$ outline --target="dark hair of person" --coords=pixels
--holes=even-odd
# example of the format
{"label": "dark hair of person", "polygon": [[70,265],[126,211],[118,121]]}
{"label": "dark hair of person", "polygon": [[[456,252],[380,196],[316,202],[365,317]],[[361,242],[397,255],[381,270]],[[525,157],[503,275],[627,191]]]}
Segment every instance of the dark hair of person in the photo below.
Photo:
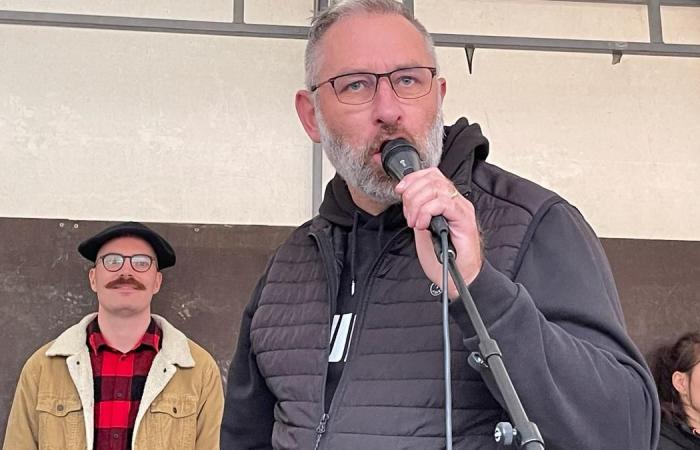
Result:
{"label": "dark hair of person", "polygon": [[689,332],[680,337],[674,344],[657,349],[651,356],[651,368],[657,388],[661,405],[662,419],[670,423],[687,423],[687,417],[679,394],[674,387],[672,381],[673,373],[677,371],[687,373],[700,361],[700,332]]}

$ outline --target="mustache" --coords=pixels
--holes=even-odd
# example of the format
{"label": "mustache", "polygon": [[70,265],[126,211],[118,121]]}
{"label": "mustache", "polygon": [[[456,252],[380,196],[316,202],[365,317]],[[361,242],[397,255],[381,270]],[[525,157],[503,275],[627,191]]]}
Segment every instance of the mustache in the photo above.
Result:
{"label": "mustache", "polygon": [[385,124],[380,130],[374,138],[368,143],[367,148],[368,150],[372,148],[379,148],[384,142],[388,140],[393,136],[401,135],[403,138],[411,140],[408,134],[401,127],[394,124]]}
{"label": "mustache", "polygon": [[138,290],[144,290],[147,288],[143,284],[134,278],[130,277],[125,277],[121,276],[111,281],[105,285],[106,288],[111,289],[125,285],[129,285],[133,287]]}

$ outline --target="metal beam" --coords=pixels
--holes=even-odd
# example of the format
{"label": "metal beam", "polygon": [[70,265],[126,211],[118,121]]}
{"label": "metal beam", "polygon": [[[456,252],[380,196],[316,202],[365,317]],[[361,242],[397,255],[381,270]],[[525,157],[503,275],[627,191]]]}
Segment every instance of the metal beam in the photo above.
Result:
{"label": "metal beam", "polygon": [[245,14],[244,9],[245,11],[245,0],[234,0],[233,7],[234,5],[233,22],[236,23],[244,23]]}
{"label": "metal beam", "polygon": [[[307,39],[308,26],[296,26],[234,23],[106,16],[8,11],[0,11],[0,24],[10,24],[98,29],[214,35],[292,39]],[[700,45],[680,44],[668,44],[651,42],[622,42],[591,40],[557,39],[499,36],[444,34],[432,34],[436,45],[446,47],[459,47],[472,46],[477,48],[594,53],[610,53],[614,50],[627,54],[661,56],[700,57]]]}
{"label": "metal beam", "polygon": [[[547,0],[550,1],[588,3],[595,4],[599,3],[616,4],[648,5],[649,0]],[[660,6],[672,6],[695,7],[700,7],[700,0],[660,0]]]}
{"label": "metal beam", "polygon": [[323,183],[322,177],[323,167],[323,152],[321,144],[313,142],[312,147],[312,216],[318,214],[319,209],[322,201]]}
{"label": "metal beam", "polygon": [[650,41],[653,43],[663,43],[662,22],[661,18],[660,5],[660,0],[650,0],[647,6],[648,14],[648,21]]}
{"label": "metal beam", "polygon": [[249,37],[306,39],[309,27],[303,26],[272,25],[180,20],[131,17],[52,13],[9,11],[0,10],[0,24],[6,24],[82,28],[173,33],[235,36]]}
{"label": "metal beam", "polygon": [[411,14],[411,15],[415,17],[415,10],[414,1],[412,0],[403,0],[403,2],[402,2],[406,8]]}
{"label": "metal beam", "polygon": [[[312,205],[311,216],[317,215],[323,198],[323,152],[321,144],[313,142],[312,145],[312,165],[311,194],[311,199]],[[314,0],[314,15],[316,15],[328,7],[329,0]]]}
{"label": "metal beam", "polygon": [[556,39],[516,37],[448,34],[432,34],[436,45],[446,47],[459,47],[472,46],[476,48],[545,51],[584,53],[610,53],[615,50],[627,55],[643,55],[689,57],[700,57],[700,45],[672,44],[637,42],[625,42],[590,40]]}
{"label": "metal beam", "polygon": [[314,5],[314,13],[316,14],[321,11],[327,8],[328,6],[329,0],[315,0]]}

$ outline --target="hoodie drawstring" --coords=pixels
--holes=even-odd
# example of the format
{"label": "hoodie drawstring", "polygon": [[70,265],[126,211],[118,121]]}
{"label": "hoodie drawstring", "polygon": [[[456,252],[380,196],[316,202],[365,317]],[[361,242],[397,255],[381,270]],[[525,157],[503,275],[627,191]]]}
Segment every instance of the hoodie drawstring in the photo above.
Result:
{"label": "hoodie drawstring", "polygon": [[351,231],[349,235],[350,256],[351,290],[351,296],[354,296],[355,290],[356,279],[355,272],[355,268],[357,248],[357,230],[359,219],[360,214],[356,211],[353,216],[353,225]]}

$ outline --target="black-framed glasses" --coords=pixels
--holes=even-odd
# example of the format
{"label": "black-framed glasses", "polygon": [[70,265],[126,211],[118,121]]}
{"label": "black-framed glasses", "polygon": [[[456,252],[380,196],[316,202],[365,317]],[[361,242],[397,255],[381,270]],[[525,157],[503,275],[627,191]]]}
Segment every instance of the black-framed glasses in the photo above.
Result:
{"label": "black-framed glasses", "polygon": [[129,259],[131,266],[134,271],[142,273],[148,271],[153,264],[155,258],[149,255],[143,254],[137,254],[128,256],[116,253],[110,253],[99,257],[105,269],[110,272],[117,272],[122,268],[126,259]]}
{"label": "black-framed glasses", "polygon": [[358,105],[371,102],[376,93],[380,78],[387,77],[393,90],[398,97],[404,99],[415,99],[425,96],[431,91],[433,79],[436,75],[437,71],[435,67],[410,67],[397,69],[386,73],[372,73],[362,72],[339,75],[312,86],[309,91],[315,92],[318,88],[327,83],[331,85],[339,102],[351,105]]}

